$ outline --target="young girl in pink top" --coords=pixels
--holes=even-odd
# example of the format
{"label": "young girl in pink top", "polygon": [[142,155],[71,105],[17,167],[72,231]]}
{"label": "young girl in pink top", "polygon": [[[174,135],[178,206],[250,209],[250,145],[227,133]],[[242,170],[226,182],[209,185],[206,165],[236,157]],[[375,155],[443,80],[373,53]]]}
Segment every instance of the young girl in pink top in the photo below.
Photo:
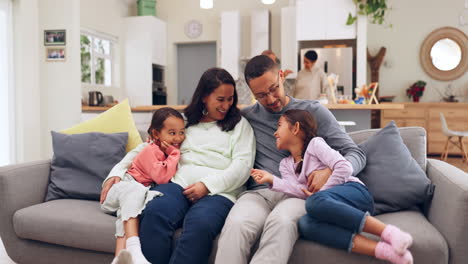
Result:
{"label": "young girl in pink top", "polygon": [[[144,209],[147,203],[157,196],[164,195],[158,192],[149,190],[153,184],[167,184],[175,174],[180,156],[179,148],[185,137],[185,125],[182,115],[177,111],[168,107],[157,110],[153,115],[152,120],[149,130],[148,128],[149,141],[141,144],[127,154],[123,161],[114,167],[104,182],[111,179],[118,182],[111,187],[107,194],[101,197],[101,209],[108,213],[117,213],[116,230],[117,243],[116,246],[116,256],[125,248],[129,251],[135,264],[144,264],[149,263],[142,254],[138,231],[139,223],[138,217]],[[120,168],[121,164],[125,164],[125,160],[133,160],[127,168]],[[113,263],[119,261],[117,257]]]}
{"label": "young girl in pink top", "polygon": [[[412,242],[411,235],[394,226],[385,224],[371,215],[374,209],[373,199],[367,188],[358,178],[351,176],[353,170],[351,164],[339,153],[326,144],[325,140],[316,136],[317,127],[313,117],[309,112],[302,110],[288,110],[279,119],[277,131],[275,133],[277,148],[290,151],[291,155],[280,162],[280,168],[281,178],[272,175],[265,171],[253,169],[250,174],[258,184],[269,183],[272,190],[282,192],[294,197],[306,199],[306,208],[307,214],[298,221],[299,230],[304,238],[332,247],[368,255],[394,263],[409,264],[413,263],[412,255],[408,249]],[[333,170],[332,174],[320,191],[313,194],[307,190],[307,175],[316,170],[320,170],[327,167]],[[367,232],[381,237],[381,241],[377,242],[362,236],[360,232]]]}

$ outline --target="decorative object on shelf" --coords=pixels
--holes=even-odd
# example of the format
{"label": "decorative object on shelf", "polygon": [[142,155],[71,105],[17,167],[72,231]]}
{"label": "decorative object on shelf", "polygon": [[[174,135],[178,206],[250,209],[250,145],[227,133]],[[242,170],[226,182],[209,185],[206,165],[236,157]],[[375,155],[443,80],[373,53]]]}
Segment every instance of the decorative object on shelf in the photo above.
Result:
{"label": "decorative object on shelf", "polygon": [[372,104],[374,102],[375,104],[379,104],[379,100],[378,102],[376,95],[376,92],[378,88],[378,83],[376,82],[372,82],[374,83],[369,84],[367,94],[369,97],[368,104]]}
{"label": "decorative object on shelf", "polygon": [[137,15],[140,16],[156,16],[156,0],[138,0],[137,3]]}
{"label": "decorative object on shelf", "polygon": [[44,45],[47,46],[61,46],[66,45],[66,30],[44,30]]}
{"label": "decorative object on shelf", "polygon": [[205,9],[212,9],[213,7],[213,0],[200,0],[200,8]]}
{"label": "decorative object on shelf", "polygon": [[393,102],[393,101],[396,96],[382,96],[378,98],[380,102]]}
{"label": "decorative object on shelf", "polygon": [[62,62],[66,61],[65,47],[47,47],[46,50],[46,61],[49,61]]}
{"label": "decorative object on shelf", "polygon": [[184,31],[186,36],[193,39],[196,38],[197,38],[201,35],[203,30],[203,26],[199,21],[195,20],[191,20],[187,22],[185,26],[185,31]]}
{"label": "decorative object on shelf", "polygon": [[443,93],[438,89],[435,89],[439,94],[444,102],[457,102],[460,101],[456,99],[456,93],[454,90],[452,83],[449,83]]}
{"label": "decorative object on shelf", "polygon": [[464,75],[468,70],[468,38],[463,31],[452,27],[442,27],[431,32],[422,43],[420,50],[420,62],[425,72],[431,77],[437,80],[446,81],[454,80]]}
{"label": "decorative object on shelf", "polygon": [[[357,9],[357,13],[354,17],[350,12],[348,15],[346,25],[350,25],[354,24],[357,19],[357,15],[363,15],[368,16],[371,23],[376,24],[382,25],[385,21],[385,15],[389,8],[388,8],[387,4],[387,0],[352,0],[356,5]],[[389,25],[390,27],[393,25]]]}
{"label": "decorative object on shelf", "polygon": [[340,77],[336,74],[331,73],[333,74],[328,75],[328,79],[329,87],[328,85],[329,91],[329,102],[332,104],[336,104],[337,102],[335,91],[337,90],[337,86],[339,78]]}
{"label": "decorative object on shelf", "polygon": [[413,102],[419,102],[420,97],[422,96],[425,89],[426,83],[426,82],[420,80],[409,86],[411,87],[406,90],[406,93],[408,97],[413,99]]}
{"label": "decorative object on shelf", "polygon": [[[380,68],[384,60],[384,59],[386,52],[386,48],[382,46],[377,54],[378,55],[372,56],[370,53],[368,48],[367,51],[367,60],[370,67],[371,73],[371,82],[379,82],[379,74]],[[378,98],[378,92],[377,90],[376,95]]]}

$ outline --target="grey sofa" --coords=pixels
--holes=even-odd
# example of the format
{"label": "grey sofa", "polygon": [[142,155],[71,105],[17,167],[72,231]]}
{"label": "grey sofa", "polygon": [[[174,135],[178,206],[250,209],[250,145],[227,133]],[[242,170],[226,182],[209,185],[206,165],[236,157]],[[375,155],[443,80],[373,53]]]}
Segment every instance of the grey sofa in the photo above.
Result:
{"label": "grey sofa", "polygon": [[[101,212],[98,202],[79,200],[59,200],[44,202],[49,178],[50,161],[46,160],[4,167],[0,168],[0,235],[9,256],[17,263],[49,264],[54,263],[110,263],[113,257],[114,245],[114,217]],[[425,215],[416,209],[380,215],[377,217],[385,222],[394,224],[410,232],[414,238],[414,244],[411,249],[417,264],[433,263],[438,264],[446,263],[457,264],[468,263],[468,174],[444,162],[432,159],[426,160],[426,137],[425,130],[421,128],[400,128],[401,135],[412,154],[436,186],[434,198]],[[325,247],[308,241],[298,240],[288,263],[385,263],[369,257],[353,254]],[[366,130],[350,133],[351,137],[358,143],[363,141],[377,130]]]}

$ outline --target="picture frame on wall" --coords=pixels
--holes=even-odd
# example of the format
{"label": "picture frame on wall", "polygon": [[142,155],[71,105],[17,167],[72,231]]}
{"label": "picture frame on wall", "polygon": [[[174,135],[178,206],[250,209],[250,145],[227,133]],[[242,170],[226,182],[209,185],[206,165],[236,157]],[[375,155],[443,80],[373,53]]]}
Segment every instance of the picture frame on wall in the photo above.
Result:
{"label": "picture frame on wall", "polygon": [[47,47],[46,50],[46,61],[64,61],[66,60],[66,56],[65,47]]}
{"label": "picture frame on wall", "polygon": [[44,30],[44,45],[47,46],[59,46],[66,45],[66,30]]}

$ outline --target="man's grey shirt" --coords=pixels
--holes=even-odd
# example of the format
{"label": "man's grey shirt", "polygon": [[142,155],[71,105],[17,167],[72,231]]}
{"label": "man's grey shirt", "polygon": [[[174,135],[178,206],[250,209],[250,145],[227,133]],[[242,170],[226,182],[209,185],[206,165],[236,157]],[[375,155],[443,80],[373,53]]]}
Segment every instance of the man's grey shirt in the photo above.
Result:
{"label": "man's grey shirt", "polygon": [[[353,166],[353,176],[356,176],[364,167],[366,163],[366,158],[365,154],[353,141],[346,132],[345,133],[331,112],[325,107],[315,100],[301,100],[290,97],[290,102],[279,112],[273,113],[266,110],[261,104],[257,103],[242,110],[242,114],[250,123],[254,131],[256,140],[256,154],[254,168],[265,170],[278,177],[282,177],[279,171],[279,164],[282,159],[290,155],[288,151],[277,149],[274,134],[277,128],[277,124],[279,119],[284,112],[290,109],[301,109],[310,112],[314,117],[318,127],[317,136],[321,137],[334,149],[340,152]],[[259,185],[250,178],[247,184],[247,189],[255,189],[268,187],[265,185]]]}

